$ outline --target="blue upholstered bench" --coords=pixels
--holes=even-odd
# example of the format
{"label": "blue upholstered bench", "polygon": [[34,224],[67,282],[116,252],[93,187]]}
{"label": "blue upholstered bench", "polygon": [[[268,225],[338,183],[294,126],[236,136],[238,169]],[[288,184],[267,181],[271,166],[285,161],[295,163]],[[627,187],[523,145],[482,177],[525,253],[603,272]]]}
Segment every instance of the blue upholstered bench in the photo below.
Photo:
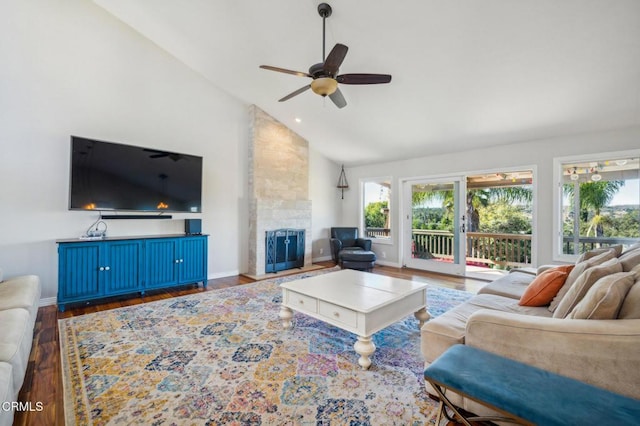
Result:
{"label": "blue upholstered bench", "polygon": [[[432,363],[424,372],[425,379],[431,383],[438,394],[441,401],[437,425],[443,414],[452,421],[454,416],[465,425],[470,425],[469,421],[498,421],[496,417],[465,417],[446,397],[446,391],[449,389],[505,414],[505,418],[514,423],[550,426],[583,425],[640,425],[640,400],[631,399],[585,383],[465,345],[454,345]],[[447,412],[447,407],[455,413],[452,417]]]}

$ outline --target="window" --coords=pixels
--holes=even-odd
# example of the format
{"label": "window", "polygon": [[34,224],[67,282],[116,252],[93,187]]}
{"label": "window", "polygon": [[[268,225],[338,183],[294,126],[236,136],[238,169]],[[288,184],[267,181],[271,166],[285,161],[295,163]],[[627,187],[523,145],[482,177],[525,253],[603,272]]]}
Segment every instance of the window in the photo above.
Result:
{"label": "window", "polygon": [[364,237],[379,240],[391,241],[391,212],[390,208],[391,188],[391,177],[362,180],[362,187]]}
{"label": "window", "polygon": [[558,178],[558,192],[557,197],[559,207],[556,211],[558,215],[557,234],[559,238],[554,249],[554,257],[561,259],[572,259],[583,252],[596,248],[619,244],[628,246],[638,241],[640,237],[640,164],[639,160],[640,150],[631,152],[602,154],[585,158],[570,158],[556,159],[556,171]]}

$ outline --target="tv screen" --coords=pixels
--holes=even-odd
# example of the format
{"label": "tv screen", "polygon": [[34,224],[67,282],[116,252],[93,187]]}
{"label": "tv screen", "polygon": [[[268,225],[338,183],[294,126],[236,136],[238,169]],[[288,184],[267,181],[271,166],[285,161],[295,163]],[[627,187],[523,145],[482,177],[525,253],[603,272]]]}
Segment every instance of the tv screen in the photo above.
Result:
{"label": "tv screen", "polygon": [[153,212],[201,212],[202,168],[202,157],[185,154],[71,136],[70,210],[117,210]]}

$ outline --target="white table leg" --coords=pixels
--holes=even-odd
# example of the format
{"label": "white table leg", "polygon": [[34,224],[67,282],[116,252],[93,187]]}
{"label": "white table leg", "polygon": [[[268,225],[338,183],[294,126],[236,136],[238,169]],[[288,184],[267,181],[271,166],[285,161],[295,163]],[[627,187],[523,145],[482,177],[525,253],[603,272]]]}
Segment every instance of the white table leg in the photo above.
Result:
{"label": "white table leg", "polygon": [[423,308],[414,313],[414,315],[419,321],[419,328],[421,329],[425,322],[429,320],[430,318],[430,314],[425,310],[427,309]]}
{"label": "white table leg", "polygon": [[370,357],[375,351],[376,347],[372,340],[370,336],[366,337],[358,336],[357,341],[354,345],[354,349],[360,356],[358,362],[362,369],[368,369],[372,363]]}
{"label": "white table leg", "polygon": [[282,320],[282,324],[284,329],[288,329],[292,327],[292,323],[291,319],[293,318],[293,311],[289,308],[283,305],[281,305],[281,310],[280,308],[279,316]]}

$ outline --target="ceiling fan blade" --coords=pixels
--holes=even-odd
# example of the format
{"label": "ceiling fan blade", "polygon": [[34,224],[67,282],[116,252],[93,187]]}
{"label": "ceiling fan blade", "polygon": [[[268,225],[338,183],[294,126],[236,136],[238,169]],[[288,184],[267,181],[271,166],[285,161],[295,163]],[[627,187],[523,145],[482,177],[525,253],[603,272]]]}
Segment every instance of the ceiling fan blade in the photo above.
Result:
{"label": "ceiling fan blade", "polygon": [[307,85],[295,91],[280,99],[279,102],[283,102],[290,99],[291,98],[300,94],[311,88],[311,85]]}
{"label": "ceiling fan blade", "polygon": [[345,45],[339,43],[336,44],[327,57],[324,63],[323,69],[328,75],[333,76],[338,72],[339,68],[343,61],[349,48]]}
{"label": "ceiling fan blade", "polygon": [[360,73],[358,74],[344,74],[336,77],[336,79],[339,83],[346,84],[378,84],[389,83],[393,77],[391,75],[381,74],[364,74]]}
{"label": "ceiling fan blade", "polygon": [[330,98],[333,102],[338,108],[342,108],[346,106],[347,105],[346,101],[341,92],[340,89],[336,89],[336,90],[333,94],[329,95]]}
{"label": "ceiling fan blade", "polygon": [[273,71],[285,73],[299,76],[304,77],[308,77],[313,78],[310,74],[303,72],[285,69],[283,68],[276,67],[265,65],[260,65],[259,68]]}

